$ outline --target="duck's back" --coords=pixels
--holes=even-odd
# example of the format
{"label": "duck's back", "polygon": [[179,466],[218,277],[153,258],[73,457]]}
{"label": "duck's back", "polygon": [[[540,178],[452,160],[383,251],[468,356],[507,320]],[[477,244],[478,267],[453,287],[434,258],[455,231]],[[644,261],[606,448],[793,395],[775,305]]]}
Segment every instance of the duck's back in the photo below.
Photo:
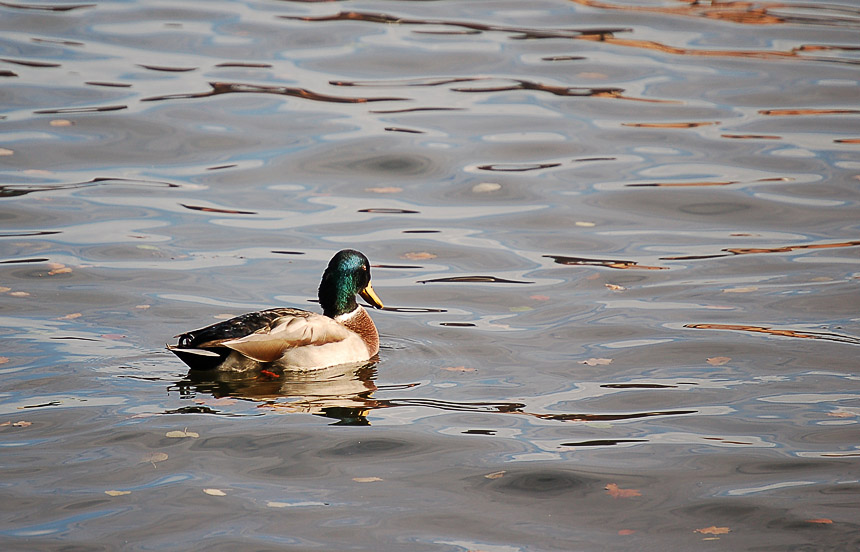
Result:
{"label": "duck's back", "polygon": [[260,330],[271,329],[274,322],[285,316],[289,316],[306,318],[315,313],[293,308],[274,308],[245,314],[199,329],[179,335],[178,347],[183,348],[193,348],[217,345],[224,341],[245,337]]}

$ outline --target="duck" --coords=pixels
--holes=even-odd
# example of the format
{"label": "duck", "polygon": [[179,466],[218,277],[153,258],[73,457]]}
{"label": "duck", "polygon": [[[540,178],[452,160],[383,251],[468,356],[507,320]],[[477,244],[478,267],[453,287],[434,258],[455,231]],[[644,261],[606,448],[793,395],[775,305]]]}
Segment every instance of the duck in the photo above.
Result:
{"label": "duck", "polygon": [[223,369],[244,370],[265,365],[291,370],[313,370],[332,366],[365,362],[377,355],[379,348],[379,334],[368,312],[355,300],[358,294],[376,309],[384,309],[383,304],[371,286],[370,262],[364,254],[351,248],[335,253],[324,272],[317,292],[323,314],[287,307],[273,308],[245,314],[208,326],[177,335],[177,345],[168,345],[168,349],[192,369]]}

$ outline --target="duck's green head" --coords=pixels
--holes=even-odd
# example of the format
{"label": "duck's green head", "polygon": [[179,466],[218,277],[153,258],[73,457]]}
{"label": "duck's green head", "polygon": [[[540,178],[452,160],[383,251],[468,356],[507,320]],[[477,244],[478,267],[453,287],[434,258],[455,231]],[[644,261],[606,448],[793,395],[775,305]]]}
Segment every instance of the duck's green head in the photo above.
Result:
{"label": "duck's green head", "polygon": [[370,264],[366,256],[355,250],[348,249],[338,252],[331,260],[323,275],[318,294],[319,300],[325,315],[332,317],[351,312],[358,306],[354,297],[358,294],[376,308],[383,308],[383,304],[375,293],[371,285]]}

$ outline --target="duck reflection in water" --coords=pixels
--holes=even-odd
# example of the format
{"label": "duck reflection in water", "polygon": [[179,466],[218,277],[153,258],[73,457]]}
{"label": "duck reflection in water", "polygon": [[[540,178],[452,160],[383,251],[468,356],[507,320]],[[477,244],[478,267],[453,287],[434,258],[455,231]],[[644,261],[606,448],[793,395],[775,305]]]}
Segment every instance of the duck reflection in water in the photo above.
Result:
{"label": "duck reflection in water", "polygon": [[[262,367],[245,372],[216,370],[190,370],[187,377],[172,386],[181,396],[189,398],[199,395],[210,395],[216,399],[227,398],[255,402],[262,411],[288,413],[304,413],[336,419],[336,425],[370,425],[368,418],[375,410],[398,407],[427,408],[443,411],[512,414],[562,422],[609,422],[661,416],[692,414],[695,410],[681,410],[615,413],[547,413],[529,412],[525,403],[517,402],[448,401],[432,398],[408,397],[383,399],[372,396],[378,391],[389,392],[420,387],[420,383],[409,383],[377,385],[377,365],[373,358],[370,362],[336,366],[312,371],[280,370]],[[174,410],[170,413],[221,413],[207,406],[197,405]]]}
{"label": "duck reflection in water", "polygon": [[[376,361],[328,367],[311,371],[282,370],[274,367],[260,367],[244,372],[221,370],[190,370],[186,378],[174,385],[182,396],[210,395],[217,399],[228,398],[258,402],[261,408],[267,407],[284,413],[306,413],[338,419],[339,423],[353,425],[369,425],[367,418],[369,411],[386,406],[370,396],[376,391]],[[182,409],[176,412],[194,412],[215,413],[207,406],[196,406]]]}

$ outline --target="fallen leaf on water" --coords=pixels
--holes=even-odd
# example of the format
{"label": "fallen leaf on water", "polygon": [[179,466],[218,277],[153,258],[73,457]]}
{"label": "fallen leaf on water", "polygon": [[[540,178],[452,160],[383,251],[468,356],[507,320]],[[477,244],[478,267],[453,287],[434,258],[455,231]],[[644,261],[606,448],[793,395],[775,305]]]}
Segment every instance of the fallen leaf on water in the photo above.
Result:
{"label": "fallen leaf on water", "polygon": [[9,362],[10,359],[9,358],[4,356],[0,356],[0,364],[4,364]]}
{"label": "fallen leaf on water", "polygon": [[73,122],[69,120],[61,119],[55,119],[50,121],[50,126],[57,127],[65,127],[72,126]]}
{"label": "fallen leaf on water", "polygon": [[6,148],[0,148],[0,156],[9,156],[14,154],[14,151]]}
{"label": "fallen leaf on water", "polygon": [[404,191],[399,187],[372,187],[370,188],[365,188],[366,193],[367,192],[384,194],[389,193],[396,193]]}
{"label": "fallen leaf on water", "polygon": [[815,518],[817,519],[813,519],[805,520],[809,523],[824,524],[831,524],[834,522],[830,519],[824,518]]}
{"label": "fallen leaf on water", "polygon": [[229,398],[223,397],[222,398],[204,399],[196,399],[193,401],[197,404],[212,406],[226,406],[236,404],[238,400]]}
{"label": "fallen leaf on water", "polygon": [[72,320],[80,317],[83,315],[80,313],[72,313],[58,318],[57,320]]}
{"label": "fallen leaf on water", "polygon": [[526,306],[514,306],[516,307],[511,307],[508,309],[512,312],[525,312],[529,311],[534,310],[532,307]]}
{"label": "fallen leaf on water", "polygon": [[588,221],[576,221],[574,226],[583,227],[592,227],[596,226],[596,223]]}
{"label": "fallen leaf on water", "polygon": [[706,359],[707,363],[713,366],[721,366],[731,361],[730,357],[719,356],[715,357],[711,357]]}
{"label": "fallen leaf on water", "polygon": [[726,534],[730,532],[730,528],[726,527],[721,527],[711,526],[705,528],[695,529],[694,532],[702,534],[713,535],[717,535]]}
{"label": "fallen leaf on water", "polygon": [[747,293],[757,291],[759,288],[755,286],[750,286],[748,287],[743,287],[724,289],[721,291],[724,293]]}
{"label": "fallen leaf on water", "polygon": [[4,293],[7,292],[11,290],[11,288],[3,286],[0,286],[0,293]]}
{"label": "fallen leaf on water", "polygon": [[472,193],[486,193],[496,191],[501,189],[501,185],[497,183],[484,182],[477,184],[472,187]]}
{"label": "fallen leaf on water", "polygon": [[355,477],[357,478],[353,478],[353,481],[361,483],[366,483],[373,482],[382,481],[384,480],[378,477]]}
{"label": "fallen leaf on water", "polygon": [[604,358],[590,358],[586,360],[578,361],[578,363],[583,364],[590,365],[588,366],[607,365],[612,362],[612,359]]}
{"label": "fallen leaf on water", "polygon": [[14,292],[10,292],[9,295],[15,297],[29,297],[31,293],[20,291],[16,291]]}
{"label": "fallen leaf on water", "polygon": [[226,496],[225,492],[219,489],[213,488],[206,488],[202,490],[205,493],[212,496]]}
{"label": "fallen leaf on water", "polygon": [[32,425],[32,422],[26,421],[18,421],[13,423],[12,424],[13,427],[28,427]]}
{"label": "fallen leaf on water", "polygon": [[137,309],[149,309],[151,306],[147,304],[141,304],[134,307]]}
{"label": "fallen leaf on water", "polygon": [[458,366],[454,367],[445,367],[441,369],[444,370],[454,372],[474,372],[478,371],[474,368],[468,368],[464,366]]}
{"label": "fallen leaf on water", "polygon": [[151,463],[155,468],[157,463],[158,462],[164,461],[169,458],[168,454],[161,452],[154,452],[148,454],[144,457],[142,461]]}
{"label": "fallen leaf on water", "polygon": [[638,490],[632,489],[623,489],[619,488],[617,484],[611,483],[604,487],[608,494],[614,498],[629,498],[634,497],[641,496],[641,494]]}
{"label": "fallen leaf on water", "polygon": [[276,508],[285,508],[291,506],[291,503],[272,501],[267,501],[266,505],[269,507]]}
{"label": "fallen leaf on water", "polygon": [[827,413],[828,416],[840,418],[848,418],[857,416],[857,414],[853,412],[843,411],[833,411],[835,412],[831,412]]}
{"label": "fallen leaf on water", "polygon": [[190,432],[186,430],[175,430],[167,432],[165,436],[169,438],[198,438],[199,434],[195,432]]}
{"label": "fallen leaf on water", "polygon": [[437,257],[437,255],[427,252],[409,252],[402,255],[400,257],[410,260],[426,260],[433,259]]}
{"label": "fallen leaf on water", "polygon": [[110,496],[119,496],[131,494],[131,491],[110,490],[106,490],[105,493],[106,494]]}
{"label": "fallen leaf on water", "polygon": [[500,478],[504,476],[506,472],[506,470],[503,470],[499,471],[484,475],[485,478],[490,479],[496,479]]}
{"label": "fallen leaf on water", "polygon": [[628,529],[623,529],[618,531],[618,535],[624,536],[633,534],[637,531]]}
{"label": "fallen leaf on water", "polygon": [[120,340],[126,338],[126,336],[122,334],[101,334],[100,337],[111,340]]}
{"label": "fallen leaf on water", "polygon": [[68,267],[62,266],[51,270],[48,274],[51,275],[63,274],[72,272],[72,269]]}
{"label": "fallen leaf on water", "polygon": [[608,283],[603,285],[613,291],[622,291],[627,289],[624,286],[613,284]]}
{"label": "fallen leaf on water", "polygon": [[549,296],[543,295],[532,295],[528,297],[533,300],[542,301],[547,301],[551,299]]}

